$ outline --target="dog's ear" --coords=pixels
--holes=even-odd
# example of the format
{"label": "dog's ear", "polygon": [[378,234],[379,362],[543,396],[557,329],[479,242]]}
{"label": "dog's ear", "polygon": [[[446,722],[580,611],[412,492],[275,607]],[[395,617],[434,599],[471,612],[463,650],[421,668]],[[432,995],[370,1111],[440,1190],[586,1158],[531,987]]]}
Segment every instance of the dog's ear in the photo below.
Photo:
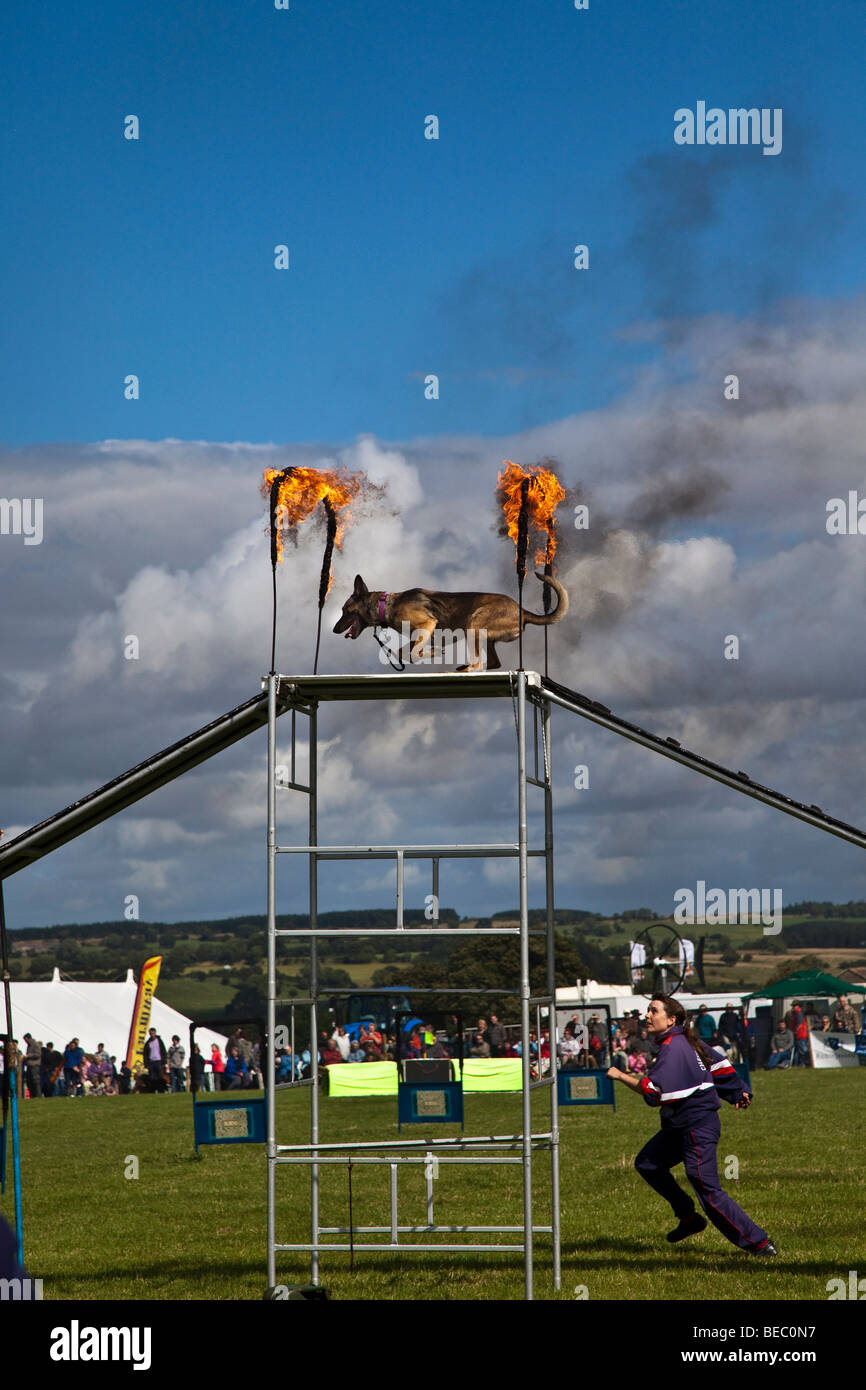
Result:
{"label": "dog's ear", "polygon": [[359,574],[355,576],[354,587],[354,595],[359,598],[366,596],[369,591],[361,576]]}

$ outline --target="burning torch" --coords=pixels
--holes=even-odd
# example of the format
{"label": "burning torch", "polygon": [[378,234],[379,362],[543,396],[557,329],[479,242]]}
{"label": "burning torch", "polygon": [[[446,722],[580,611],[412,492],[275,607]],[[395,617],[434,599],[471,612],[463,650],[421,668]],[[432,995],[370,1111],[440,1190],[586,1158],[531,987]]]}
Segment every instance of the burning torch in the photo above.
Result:
{"label": "burning torch", "polygon": [[294,537],[298,524],[312,516],[321,501],[325,517],[326,540],[319,585],[317,634],[314,675],[317,671],[323,607],[332,581],[331,569],[334,546],[340,547],[343,530],[338,514],[359,495],[380,491],[361,473],[353,473],[346,470],[318,470],[302,467],[290,467],[283,470],[266,470],[261,490],[269,499],[270,544],[273,581],[273,618],[270,674],[275,674],[275,659],[277,596],[276,577],[277,565],[282,562],[284,547],[284,530]]}
{"label": "burning torch", "polygon": [[[536,555],[535,564],[544,564],[544,574],[549,577],[553,574],[553,561],[556,550],[555,509],[565,497],[564,489],[552,469],[539,465],[526,468],[506,460],[497,480],[497,496],[503,508],[505,520],[503,530],[516,543],[516,565],[518,581],[519,634],[519,667],[523,669],[523,585],[525,577],[530,530],[546,534],[546,544]],[[544,585],[543,605],[545,614],[550,612],[552,597],[551,585]],[[548,662],[548,635],[545,626],[545,675]]]}

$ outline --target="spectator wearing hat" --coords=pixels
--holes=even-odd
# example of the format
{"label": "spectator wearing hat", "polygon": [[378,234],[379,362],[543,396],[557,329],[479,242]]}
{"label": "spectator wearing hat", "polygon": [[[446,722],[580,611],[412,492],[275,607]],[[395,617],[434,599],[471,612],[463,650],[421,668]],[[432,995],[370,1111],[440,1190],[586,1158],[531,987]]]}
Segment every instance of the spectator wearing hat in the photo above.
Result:
{"label": "spectator wearing hat", "polygon": [[640,1015],[639,1010],[635,1009],[628,1013],[624,1016],[621,1027],[623,1032],[629,1040],[638,1034],[640,1027]]}

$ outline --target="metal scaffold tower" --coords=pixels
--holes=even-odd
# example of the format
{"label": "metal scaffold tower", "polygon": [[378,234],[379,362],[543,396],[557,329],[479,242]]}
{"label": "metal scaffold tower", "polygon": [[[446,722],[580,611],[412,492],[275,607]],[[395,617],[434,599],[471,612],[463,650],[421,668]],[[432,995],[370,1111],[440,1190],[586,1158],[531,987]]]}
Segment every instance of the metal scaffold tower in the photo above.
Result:
{"label": "metal scaffold tower", "polygon": [[[311,1077],[284,1085],[307,1085],[310,1092],[310,1143],[280,1144],[276,1132],[276,1091],[283,1088],[270,1084],[267,1091],[267,1251],[269,1287],[277,1285],[277,1256],[284,1252],[309,1252],[312,1284],[319,1283],[320,1254],[328,1251],[475,1252],[511,1252],[523,1254],[525,1297],[533,1298],[534,1236],[551,1236],[554,1289],[560,1288],[559,1144],[556,1063],[553,884],[553,834],[549,704],[536,673],[499,671],[474,674],[430,673],[401,676],[268,676],[268,830],[267,834],[268,1038],[275,1039],[277,1008],[309,1008]],[[519,1133],[438,1139],[327,1143],[320,1142],[318,1042],[319,984],[317,945],[319,937],[405,937],[435,935],[461,941],[476,935],[519,936],[520,978],[511,993],[519,997],[522,1068],[522,1119]],[[500,699],[513,701],[517,752],[517,834],[512,840],[500,843],[320,845],[317,802],[317,717],[320,703],[330,701],[408,700]],[[434,1220],[431,1170],[434,1164],[510,1164],[523,1166],[523,1221],[521,1225],[436,1225]],[[520,926],[454,929],[438,921],[440,860],[510,858],[518,863]],[[396,862],[396,898],[394,926],[379,928],[321,928],[318,922],[319,867],[324,861],[387,860]],[[386,1165],[390,1173],[390,1220],[387,1226],[323,1226],[320,1216],[320,1171],[325,1164]],[[308,1166],[310,1173],[310,1240],[299,1243],[276,1239],[277,1169]],[[277,928],[277,857],[282,854],[307,856],[309,869],[309,928]],[[277,987],[277,954],[280,938],[304,936],[310,941],[310,994],[304,999],[280,999]],[[407,860],[430,861],[434,912],[431,927],[406,928],[404,921],[404,868]],[[428,1220],[422,1225],[399,1225],[397,1205],[397,1174],[406,1165],[425,1166]],[[284,790],[307,795],[309,808],[307,844],[280,844],[277,835],[277,799]],[[551,1168],[551,1214],[549,1224],[536,1224],[533,1213],[533,1154],[548,1152]],[[528,897],[529,859],[544,859],[545,925],[530,928]],[[535,1026],[540,1045],[542,1009],[549,1011],[550,1061],[548,1073],[531,1076],[530,1027]],[[533,848],[528,841],[527,787],[539,789],[543,798],[544,844]],[[545,994],[532,996],[530,982],[530,935],[537,935],[545,942]],[[549,1091],[549,1126],[542,1132],[532,1132],[531,1101],[535,1089]],[[277,766],[276,718],[290,711],[291,743],[289,764]],[[299,782],[297,772],[297,717],[308,720],[308,781]],[[355,1241],[355,1235],[376,1237],[375,1241]]]}

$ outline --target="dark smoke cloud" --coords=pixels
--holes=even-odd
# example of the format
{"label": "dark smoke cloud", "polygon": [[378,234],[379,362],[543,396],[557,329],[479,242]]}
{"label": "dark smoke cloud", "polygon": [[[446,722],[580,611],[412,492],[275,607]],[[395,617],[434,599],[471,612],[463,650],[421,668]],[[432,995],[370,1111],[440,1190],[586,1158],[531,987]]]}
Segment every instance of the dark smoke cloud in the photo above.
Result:
{"label": "dark smoke cloud", "polygon": [[[721,146],[690,149],[672,147],[646,155],[631,166],[625,175],[633,221],[623,254],[642,270],[647,313],[656,322],[665,345],[676,348],[683,342],[696,316],[729,307],[730,291],[764,313],[781,298],[806,289],[804,274],[810,262],[803,249],[818,241],[824,254],[850,221],[851,197],[844,189],[827,187],[822,197],[802,198],[804,181],[821,156],[815,150],[816,130],[793,114],[801,102],[787,101],[784,93],[765,94],[755,105],[783,109],[783,149],[778,157],[764,158],[755,147]],[[730,236],[717,235],[729,227]]]}
{"label": "dark smoke cloud", "polygon": [[563,309],[573,298],[573,270],[569,257],[564,255],[561,235],[551,235],[540,243],[522,247],[491,262],[479,264],[461,276],[443,297],[441,307],[446,320],[456,332],[460,360],[475,364],[497,358],[560,367],[576,354],[576,325],[568,324]]}
{"label": "dark smoke cloud", "polygon": [[702,234],[716,224],[735,170],[734,157],[740,151],[713,149],[713,161],[687,155],[681,148],[674,151],[652,154],[634,164],[627,175],[630,204],[634,211],[634,224],[626,245],[626,257],[642,269],[649,314],[662,322],[666,343],[677,346],[685,335],[684,320],[698,312],[705,275]]}
{"label": "dark smoke cloud", "polygon": [[716,503],[730,488],[730,483],[719,473],[707,467],[696,465],[691,470],[683,469],[659,474],[653,477],[644,489],[634,500],[628,510],[626,520],[628,525],[657,536],[677,522],[686,518],[707,517]]}

